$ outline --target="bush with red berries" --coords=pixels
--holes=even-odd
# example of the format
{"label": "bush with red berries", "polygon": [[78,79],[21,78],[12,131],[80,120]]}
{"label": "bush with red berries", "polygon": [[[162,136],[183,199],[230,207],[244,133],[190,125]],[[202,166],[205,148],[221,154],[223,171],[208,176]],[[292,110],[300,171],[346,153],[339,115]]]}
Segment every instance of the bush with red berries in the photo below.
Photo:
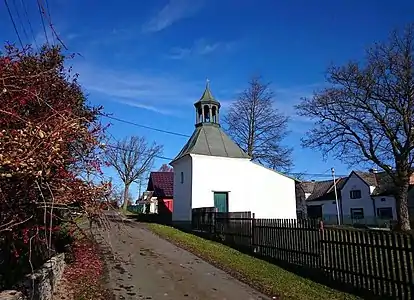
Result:
{"label": "bush with red berries", "polygon": [[58,245],[62,237],[60,226],[73,222],[73,204],[76,203],[76,212],[95,218],[100,215],[100,204],[107,195],[110,187],[108,183],[86,181],[84,174],[101,173],[100,146],[105,128],[99,123],[97,117],[101,108],[92,107],[87,104],[83,91],[77,81],[77,75],[65,68],[66,58],[58,47],[44,47],[37,52],[30,49],[20,49],[8,44],[0,55],[0,289],[9,287],[25,274],[38,267],[62,247]]}

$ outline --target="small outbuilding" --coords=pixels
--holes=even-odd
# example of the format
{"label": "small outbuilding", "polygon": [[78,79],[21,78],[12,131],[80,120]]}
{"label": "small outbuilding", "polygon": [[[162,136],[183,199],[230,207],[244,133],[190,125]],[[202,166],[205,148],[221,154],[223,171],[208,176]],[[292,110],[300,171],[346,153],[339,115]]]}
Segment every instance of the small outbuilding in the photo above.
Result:
{"label": "small outbuilding", "polygon": [[151,199],[158,205],[156,210],[158,214],[162,214],[171,215],[173,210],[173,190],[174,172],[151,172],[149,178],[147,189],[148,191],[152,192]]}

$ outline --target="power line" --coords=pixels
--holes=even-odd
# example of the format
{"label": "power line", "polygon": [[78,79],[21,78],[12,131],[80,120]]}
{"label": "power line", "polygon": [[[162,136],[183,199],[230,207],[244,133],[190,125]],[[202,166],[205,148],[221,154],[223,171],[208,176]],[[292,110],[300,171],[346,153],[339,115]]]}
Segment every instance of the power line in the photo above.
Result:
{"label": "power line", "polygon": [[46,4],[46,7],[49,18],[51,21],[51,15],[49,7],[49,1],[47,0],[45,0]]}
{"label": "power line", "polygon": [[[137,150],[124,148],[122,147],[117,146],[115,145],[108,144],[104,145],[104,146],[124,151],[137,152]],[[154,155],[155,159],[156,158],[172,161],[173,159],[174,158],[169,158],[164,156]]]}
{"label": "power line", "polygon": [[[293,175],[298,176],[304,175],[303,176],[323,177],[332,177],[332,175],[323,173],[293,173],[289,172],[285,174]],[[349,175],[336,174],[337,177],[346,177]]]}
{"label": "power line", "polygon": [[24,25],[22,19],[20,15],[19,10],[16,4],[16,0],[13,0],[13,5],[15,9],[16,14],[19,21],[21,28],[22,26],[23,32],[24,34],[26,39],[29,41],[29,38]]}
{"label": "power line", "polygon": [[[49,24],[53,32],[54,32],[51,19],[51,15],[49,7],[49,3],[48,0],[45,0],[46,6],[47,15],[49,20]],[[55,43],[55,38],[53,34],[52,35],[53,43]],[[44,7],[42,7],[43,9],[44,12]],[[58,38],[57,36],[56,34],[56,38]]]}
{"label": "power line", "polygon": [[[139,127],[164,133],[183,137],[191,137],[188,135],[184,134],[160,129],[136,123],[118,118],[105,114],[100,114],[100,115],[108,118],[114,120],[124,123]],[[306,173],[294,172],[290,172],[284,173],[288,175],[298,176],[302,176],[323,177],[331,177],[331,175],[329,174],[325,174],[331,169],[329,169],[323,173]],[[106,146],[117,149],[127,151],[136,151],[133,149],[128,149],[112,145],[106,145]],[[154,156],[157,158],[171,161],[174,159],[172,158],[162,156]],[[336,176],[341,177],[345,177],[349,175],[342,175],[339,174]],[[116,141],[116,139],[111,133],[112,138]]]}
{"label": "power line", "polygon": [[9,5],[7,1],[8,0],[4,0],[4,2],[6,6],[8,13],[13,25],[14,29],[19,41],[22,48],[23,50],[24,48],[24,47],[18,31],[12,15],[11,12]]}
{"label": "power line", "polygon": [[136,123],[118,118],[110,116],[106,114],[100,114],[100,115],[108,118],[114,120],[124,123],[136,126],[137,127],[143,128],[151,130],[168,134],[178,136],[185,137],[189,137],[191,136],[186,134],[170,131],[164,130]]}
{"label": "power line", "polygon": [[[55,38],[57,39],[64,49],[68,50],[67,46],[65,44],[59,36],[56,31],[54,27],[52,22],[49,8],[48,1],[46,1],[47,11],[47,15],[45,12],[45,8],[42,4],[38,2],[41,8],[43,15],[47,17],[48,24],[51,30],[52,40],[53,38],[53,42],[55,45]],[[42,20],[43,22],[43,17]]]}
{"label": "power line", "polygon": [[42,25],[46,40],[46,43],[49,44],[48,36],[46,31],[46,27],[45,27],[43,15],[41,7],[40,0],[37,0],[37,4],[39,12],[41,19]]}
{"label": "power line", "polygon": [[34,34],[33,28],[31,24],[29,15],[28,14],[26,4],[24,0],[21,0],[21,3],[24,9],[24,12],[29,25],[29,28],[33,38],[33,41],[37,49],[39,49],[39,48],[36,41],[36,36]]}
{"label": "power line", "polygon": [[[322,177],[331,177],[331,175],[322,173],[297,173],[287,172],[286,175],[300,176],[301,175],[305,176]],[[115,145],[108,144],[104,145],[104,146],[124,151],[136,152],[136,150],[117,146]],[[172,158],[163,156],[155,155],[153,156],[156,158],[171,161],[174,159]],[[348,175],[337,175],[335,176],[341,177],[345,177]]]}

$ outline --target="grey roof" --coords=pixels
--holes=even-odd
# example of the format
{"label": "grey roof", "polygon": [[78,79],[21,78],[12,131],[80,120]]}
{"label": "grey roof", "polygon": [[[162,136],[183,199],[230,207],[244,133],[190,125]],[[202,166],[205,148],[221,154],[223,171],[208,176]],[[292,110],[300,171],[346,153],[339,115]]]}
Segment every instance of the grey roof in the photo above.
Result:
{"label": "grey roof", "polygon": [[193,105],[197,106],[200,103],[211,103],[216,104],[219,108],[220,106],[220,105],[219,101],[216,100],[212,94],[210,88],[209,81],[207,81],[206,85],[205,90],[202,95],[200,99]]}
{"label": "grey roof", "polygon": [[[370,186],[375,187],[371,195],[374,196],[380,196],[391,195],[394,193],[395,187],[393,182],[390,176],[385,172],[377,172],[375,173],[369,172],[354,171],[350,174],[354,173]],[[304,193],[310,193],[311,195],[306,199],[307,201],[328,200],[333,199],[334,195],[333,183],[331,179],[326,181],[305,181],[300,183],[300,186]],[[343,178],[339,178],[337,182],[337,189],[340,191],[347,181],[350,176]]]}
{"label": "grey roof", "polygon": [[224,133],[218,124],[208,123],[204,123],[199,126],[197,126],[191,137],[179,153],[174,159],[173,162],[189,154],[197,154],[201,155],[234,158],[250,158],[243,150]]}
{"label": "grey roof", "polygon": [[364,181],[369,185],[375,187],[372,193],[373,196],[381,196],[390,195],[394,194],[395,190],[395,186],[389,174],[383,171],[384,172],[367,172],[355,171],[354,173],[356,174]]}
{"label": "grey roof", "polygon": [[379,174],[380,173],[366,172],[358,171],[354,171],[355,175],[356,174],[364,181],[369,185],[372,186],[376,186],[378,185],[377,178],[377,174]]}
{"label": "grey roof", "polygon": [[[334,199],[335,195],[333,180],[326,180],[324,181],[304,181],[299,183],[302,189],[305,193],[310,193],[311,195],[305,201],[313,201],[330,200]],[[344,183],[346,178],[337,178],[336,181],[337,192],[341,189]]]}

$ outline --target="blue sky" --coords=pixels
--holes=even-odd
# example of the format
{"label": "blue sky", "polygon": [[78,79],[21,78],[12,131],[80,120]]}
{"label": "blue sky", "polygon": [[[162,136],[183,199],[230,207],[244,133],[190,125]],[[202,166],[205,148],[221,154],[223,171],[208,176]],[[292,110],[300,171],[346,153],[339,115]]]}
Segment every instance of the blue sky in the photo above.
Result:
{"label": "blue sky", "polygon": [[[300,0],[279,1],[273,0],[248,1],[222,0],[195,0],[111,1],[49,0],[51,18],[56,30],[71,52],[81,53],[71,63],[80,76],[80,81],[88,95],[91,103],[104,106],[106,112],[123,119],[146,125],[190,135],[194,128],[194,109],[192,105],[202,94],[206,78],[210,78],[213,94],[223,105],[224,110],[233,101],[252,75],[261,74],[266,81],[270,81],[276,94],[275,105],[282,112],[292,117],[289,126],[291,132],[284,142],[293,148],[294,172],[315,173],[326,173],[333,166],[339,175],[349,172],[348,167],[333,159],[323,161],[321,153],[308,149],[301,149],[299,141],[311,124],[308,120],[296,116],[293,107],[302,97],[311,95],[313,90],[324,85],[324,72],[331,63],[342,64],[351,59],[362,59],[365,48],[374,42],[386,39],[390,30],[402,27],[414,18],[414,2],[409,0],[404,1],[344,0],[330,1],[316,0],[312,1]],[[112,121],[110,132],[116,139],[129,135],[142,135],[165,146],[163,156],[174,157],[186,142],[186,138],[164,134]],[[11,10],[24,43],[44,43],[45,38],[35,1],[25,1],[34,34],[30,33],[21,2],[8,0]],[[17,37],[3,3],[0,7],[1,39],[16,42]],[[26,28],[27,37],[23,31],[13,3],[15,3]],[[156,167],[168,161],[157,160]],[[51,41],[51,32],[47,28],[47,33]]]}

